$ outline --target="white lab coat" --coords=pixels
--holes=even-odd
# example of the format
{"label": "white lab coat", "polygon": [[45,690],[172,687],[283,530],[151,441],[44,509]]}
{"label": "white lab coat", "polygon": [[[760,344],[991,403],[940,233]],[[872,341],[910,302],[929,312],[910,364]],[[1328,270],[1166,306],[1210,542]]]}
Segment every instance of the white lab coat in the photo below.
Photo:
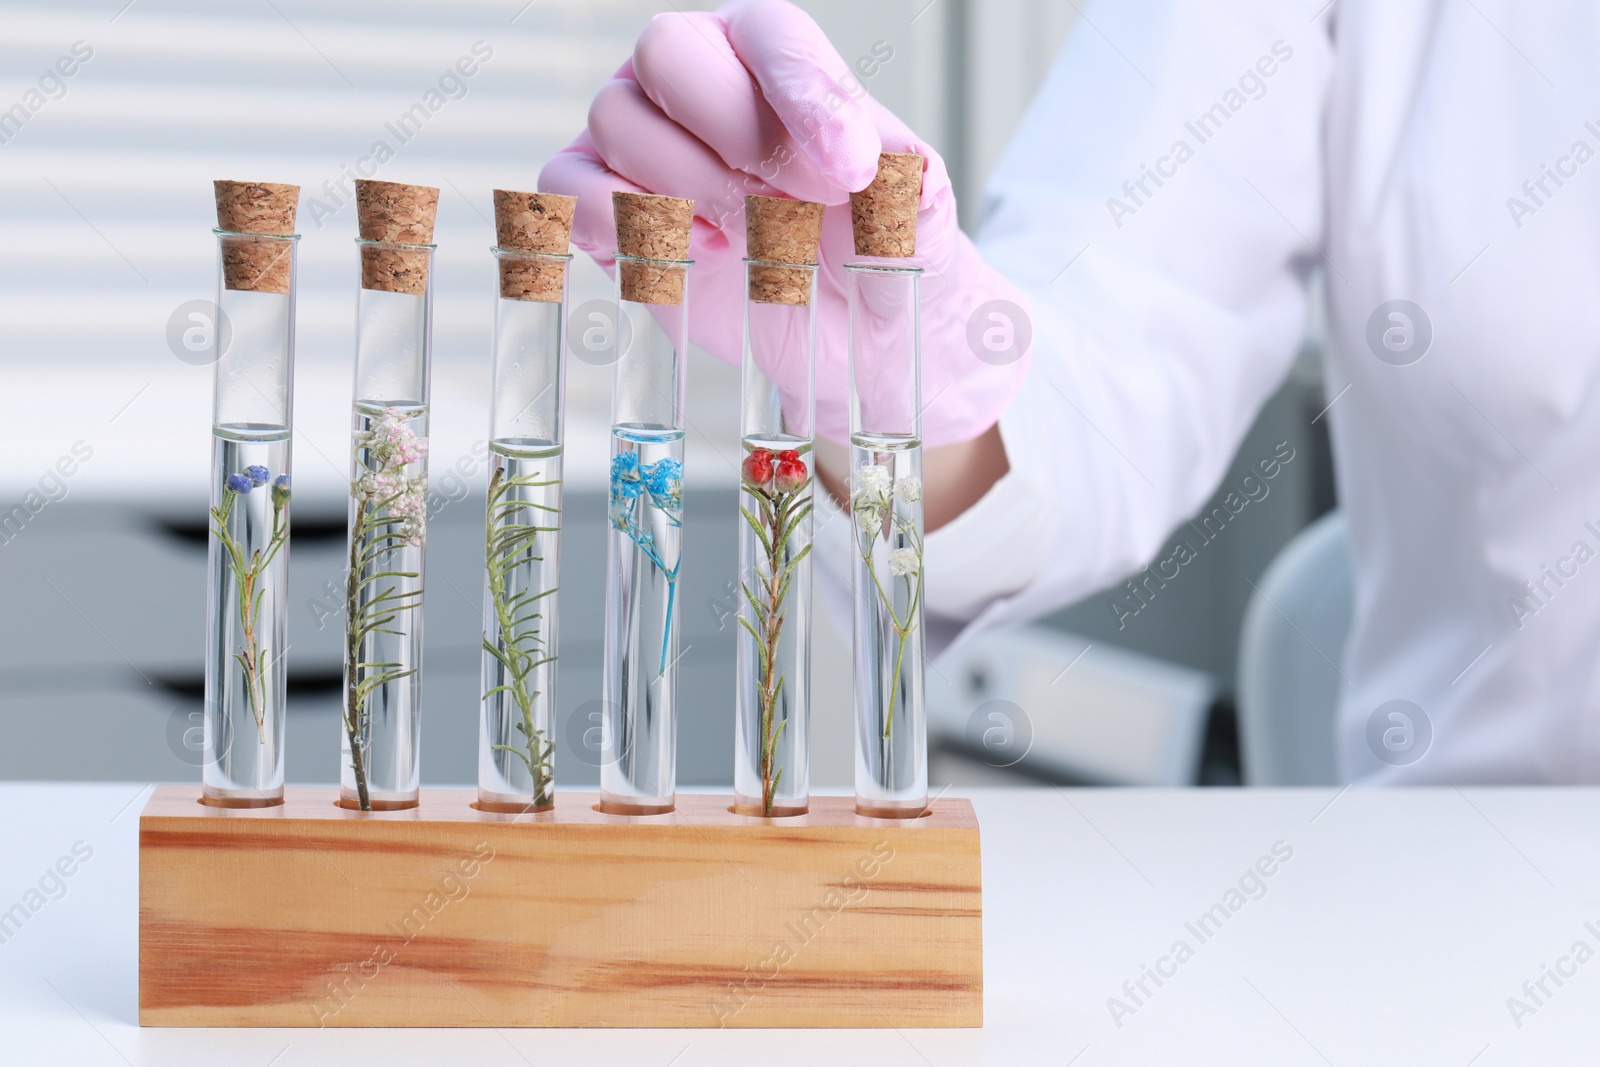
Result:
{"label": "white lab coat", "polygon": [[[1027,384],[1000,423],[1013,471],[972,510],[928,539],[929,607],[936,615],[984,624],[1026,621],[1123,579],[1168,547],[1167,535],[1210,497],[1258,409],[1283,378],[1307,328],[1309,277],[1323,274],[1329,314],[1326,373],[1339,502],[1349,521],[1357,592],[1336,741],[1342,778],[1380,782],[1586,782],[1600,780],[1600,359],[1600,7],[1582,2],[1340,0],[1318,15],[1323,0],[1132,0],[1091,5],[992,180],[979,241],[985,255],[1031,295],[1036,346]],[[1407,767],[1380,763],[1366,741],[1370,714],[1391,699],[1412,700],[1432,722],[1432,749]],[[1433,329],[1432,346],[1418,362],[1378,358],[1366,337],[1374,309],[1397,298],[1419,305]]]}

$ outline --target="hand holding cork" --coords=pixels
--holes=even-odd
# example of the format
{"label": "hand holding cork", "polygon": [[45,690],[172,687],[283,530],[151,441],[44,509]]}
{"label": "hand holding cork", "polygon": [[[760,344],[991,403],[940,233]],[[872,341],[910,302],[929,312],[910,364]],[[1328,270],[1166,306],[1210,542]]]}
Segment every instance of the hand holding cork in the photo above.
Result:
{"label": "hand holding cork", "polygon": [[[693,342],[735,366],[741,358],[747,234],[746,197],[775,198],[818,213],[817,426],[820,435],[839,441],[849,432],[845,373],[848,319],[843,265],[864,256],[885,256],[923,268],[923,437],[929,446],[968,440],[989,430],[1021,386],[1027,357],[999,366],[977,358],[967,340],[968,320],[979,306],[996,299],[1026,306],[1025,298],[983,261],[957,225],[956,204],[946,170],[937,153],[871,97],[810,17],[783,0],[736,0],[715,11],[658,15],[639,39],[632,58],[593,100],[587,129],[547,165],[540,177],[540,189],[578,197],[572,242],[613,271],[621,216],[614,207],[614,193],[694,202],[686,257],[695,260],[689,331]],[[781,273],[769,279],[781,289]]]}

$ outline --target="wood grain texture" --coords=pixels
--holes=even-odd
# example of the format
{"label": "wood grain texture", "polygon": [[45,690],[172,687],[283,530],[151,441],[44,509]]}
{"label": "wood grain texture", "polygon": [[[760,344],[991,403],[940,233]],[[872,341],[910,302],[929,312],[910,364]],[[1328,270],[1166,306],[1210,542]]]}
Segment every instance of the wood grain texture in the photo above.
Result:
{"label": "wood grain texture", "polygon": [[771,821],[732,814],[729,797],[680,795],[678,812],[633,818],[599,814],[592,794],[560,793],[555,811],[526,817],[477,812],[470,791],[427,790],[416,810],[364,814],[337,808],[334,788],[291,787],[277,809],[220,809],[200,805],[197,789],[164,785],[148,801],[140,824],[140,1022],[156,1026],[950,1027],[982,1025],[981,877],[978,824],[967,800],[941,799],[922,819],[899,821],[858,817],[849,798],[815,797],[810,815]]}

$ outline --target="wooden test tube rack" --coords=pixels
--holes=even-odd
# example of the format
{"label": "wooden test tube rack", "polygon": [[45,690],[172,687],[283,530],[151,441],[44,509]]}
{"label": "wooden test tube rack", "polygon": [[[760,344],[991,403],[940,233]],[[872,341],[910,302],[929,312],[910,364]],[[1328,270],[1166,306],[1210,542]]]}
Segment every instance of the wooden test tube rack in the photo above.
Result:
{"label": "wooden test tube rack", "polygon": [[560,793],[555,811],[522,817],[478,812],[472,791],[427,790],[416,810],[362,814],[337,807],[332,787],[292,787],[280,808],[224,809],[201,805],[197,788],[163,785],[150,798],[140,819],[140,1023],[153,1026],[962,1027],[982,1024],[982,923],[979,830],[969,801],[941,798],[918,820],[882,820],[856,816],[850,798],[813,797],[810,814],[775,821],[734,815],[727,796],[679,795],[676,813],[641,818],[599,814],[592,794]]}

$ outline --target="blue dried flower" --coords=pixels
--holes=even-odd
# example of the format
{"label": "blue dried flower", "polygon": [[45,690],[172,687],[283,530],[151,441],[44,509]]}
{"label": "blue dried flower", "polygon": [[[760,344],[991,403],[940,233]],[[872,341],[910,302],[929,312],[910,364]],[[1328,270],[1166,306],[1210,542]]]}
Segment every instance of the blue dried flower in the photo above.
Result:
{"label": "blue dried flower", "polygon": [[639,478],[640,464],[637,454],[630,452],[621,452],[613,457],[611,465],[611,478],[616,479]]}
{"label": "blue dried flower", "polygon": [[228,489],[241,494],[248,494],[256,484],[248,475],[238,473],[227,476],[226,483]]}
{"label": "blue dried flower", "polygon": [[270,472],[265,466],[257,465],[246,466],[245,471],[255,486],[261,486],[266,484],[271,477]]}
{"label": "blue dried flower", "polygon": [[640,495],[644,487],[641,476],[648,473],[647,469],[641,468],[637,455],[629,452],[623,452],[613,457],[611,468],[611,490],[614,497],[633,499]]}
{"label": "blue dried flower", "polygon": [[646,485],[653,496],[669,496],[678,492],[678,484],[681,478],[682,466],[678,461],[670,458],[663,458],[646,470]]}
{"label": "blue dried flower", "polygon": [[278,476],[272,483],[271,496],[274,506],[280,507],[287,503],[290,497],[290,475],[286,473]]}

